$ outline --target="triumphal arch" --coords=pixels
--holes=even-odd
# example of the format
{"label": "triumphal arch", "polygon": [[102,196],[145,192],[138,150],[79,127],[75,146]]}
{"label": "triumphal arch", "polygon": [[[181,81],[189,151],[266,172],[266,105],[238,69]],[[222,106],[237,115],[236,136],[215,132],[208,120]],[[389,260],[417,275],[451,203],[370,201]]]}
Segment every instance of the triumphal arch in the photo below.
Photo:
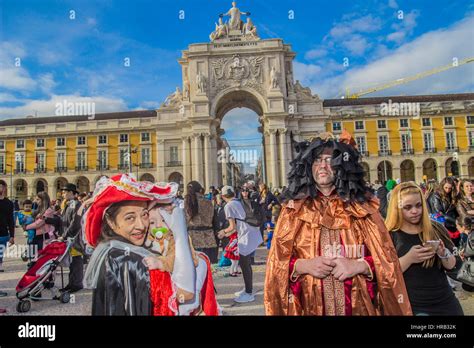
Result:
{"label": "triumphal arch", "polygon": [[[166,180],[174,173],[181,174],[185,184],[191,180],[197,180],[206,187],[223,183],[223,164],[218,161],[218,152],[223,146],[221,137],[225,131],[219,127],[223,118],[227,112],[235,108],[244,107],[251,109],[257,114],[260,125],[259,130],[263,135],[263,151],[264,181],[272,187],[286,186],[286,177],[289,167],[289,162],[293,157],[291,144],[304,138],[308,135],[324,131],[324,116],[322,100],[294,79],[293,61],[296,55],[289,44],[284,43],[282,39],[261,39],[257,28],[253,23],[249,12],[241,11],[234,2],[228,12],[219,15],[208,42],[192,44],[183,52],[179,61],[182,71],[182,85],[169,95],[157,111],[158,122],[157,137],[157,155],[163,165],[158,166],[158,180]],[[170,147],[179,152],[180,161],[172,161],[170,157]]]}

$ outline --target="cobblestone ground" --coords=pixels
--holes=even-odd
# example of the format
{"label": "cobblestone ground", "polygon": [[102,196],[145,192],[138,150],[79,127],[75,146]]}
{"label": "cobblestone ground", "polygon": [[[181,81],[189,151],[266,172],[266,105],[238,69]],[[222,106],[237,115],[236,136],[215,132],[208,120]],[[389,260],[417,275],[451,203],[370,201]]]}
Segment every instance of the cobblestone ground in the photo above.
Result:
{"label": "cobblestone ground", "polygon": [[[264,248],[258,248],[255,260],[256,264],[253,267],[255,301],[247,304],[238,304],[233,301],[234,292],[241,290],[243,287],[243,279],[241,275],[237,277],[226,277],[227,268],[214,268],[214,279],[216,287],[218,301],[222,308],[224,315],[264,315],[263,300],[263,291],[265,271],[265,262],[268,251]],[[32,302],[31,310],[26,314],[31,315],[90,315],[91,309],[91,296],[92,294],[90,290],[82,290],[72,295],[71,303],[65,304],[61,303],[57,300],[44,300]],[[4,263],[5,273],[0,273],[0,290],[8,292],[8,297],[0,298],[0,308],[5,308],[9,311],[5,315],[23,315],[23,313],[17,313],[16,308],[18,301],[15,295],[15,288],[19,280],[23,275],[26,270],[26,263],[18,258],[5,258]],[[466,315],[474,315],[474,293],[465,292],[458,284],[456,294],[460,301]],[[24,244],[24,238],[21,231],[17,230],[16,244]],[[49,290],[43,291],[43,297],[53,296]],[[58,273],[56,280],[56,285],[61,285],[61,277]],[[65,269],[64,279],[67,283],[67,269]]]}

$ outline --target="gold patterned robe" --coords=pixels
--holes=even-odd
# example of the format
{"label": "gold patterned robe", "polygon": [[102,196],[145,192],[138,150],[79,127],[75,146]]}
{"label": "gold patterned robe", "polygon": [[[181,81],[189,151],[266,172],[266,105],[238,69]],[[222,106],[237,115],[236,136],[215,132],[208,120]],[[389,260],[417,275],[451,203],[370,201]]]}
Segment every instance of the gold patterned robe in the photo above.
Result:
{"label": "gold patterned robe", "polygon": [[[290,258],[308,259],[320,256],[321,237],[335,239],[330,234],[337,231],[337,238],[341,238],[343,245],[364,245],[370,253],[375,270],[374,279],[376,283],[375,299],[371,300],[366,284],[366,278],[363,274],[352,277],[352,286],[350,290],[350,303],[352,315],[412,315],[411,309],[399,261],[391,239],[378,210],[378,201],[375,197],[370,201],[362,204],[354,202],[345,203],[334,193],[328,197],[320,196],[314,199],[310,198],[292,201],[285,204],[276,226],[268,259],[265,283],[264,303],[266,315],[325,315],[324,297],[329,298],[323,291],[328,289],[328,282],[309,275],[300,276],[301,290],[300,296],[294,296],[290,287]],[[338,297],[335,302],[340,304],[343,298]]]}

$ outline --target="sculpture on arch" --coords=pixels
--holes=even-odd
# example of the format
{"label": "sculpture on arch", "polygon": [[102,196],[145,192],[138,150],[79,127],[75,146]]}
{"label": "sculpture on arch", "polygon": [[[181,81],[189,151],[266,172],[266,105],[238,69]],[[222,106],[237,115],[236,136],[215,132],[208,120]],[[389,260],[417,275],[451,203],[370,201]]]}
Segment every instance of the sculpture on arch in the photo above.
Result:
{"label": "sculpture on arch", "polygon": [[277,89],[279,86],[278,75],[275,66],[272,66],[270,73],[270,83],[271,89]]}
{"label": "sculpture on arch", "polygon": [[[215,29],[209,36],[211,41],[213,42],[220,39],[225,39],[230,37],[239,39],[244,40],[258,40],[260,39],[257,33],[257,29],[250,18],[250,12],[243,12],[239,10],[236,6],[236,2],[234,1],[230,10],[225,13],[219,15],[219,21],[215,25]],[[247,18],[245,23],[242,21],[241,16],[246,14]],[[230,17],[228,21],[224,24],[223,17]]]}
{"label": "sculpture on arch", "polygon": [[179,87],[176,87],[176,91],[168,96],[165,100],[163,104],[160,106],[164,107],[167,107],[176,106],[183,101],[183,96]]}
{"label": "sculpture on arch", "polygon": [[198,93],[206,93],[206,89],[207,85],[206,77],[199,71],[196,77],[196,82],[198,90]]}
{"label": "sculpture on arch", "polygon": [[236,6],[236,1],[232,2],[232,7],[228,12],[224,14],[220,14],[220,17],[229,16],[230,18],[227,24],[230,30],[241,30],[243,26],[243,22],[241,19],[241,15],[245,15],[249,16],[251,12],[241,12]]}

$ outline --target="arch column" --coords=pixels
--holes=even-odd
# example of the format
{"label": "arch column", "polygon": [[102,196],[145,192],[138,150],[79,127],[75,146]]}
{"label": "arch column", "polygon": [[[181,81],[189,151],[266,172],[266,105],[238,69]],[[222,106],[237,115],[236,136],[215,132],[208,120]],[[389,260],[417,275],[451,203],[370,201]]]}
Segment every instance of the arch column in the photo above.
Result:
{"label": "arch column", "polygon": [[277,151],[276,142],[276,134],[277,130],[275,129],[271,129],[267,132],[269,139],[269,144],[270,160],[269,167],[271,175],[270,178],[269,182],[272,188],[279,187],[278,174],[277,168],[278,166],[277,155],[278,155]]}
{"label": "arch column", "polygon": [[203,134],[204,146],[204,176],[205,182],[203,183],[202,184],[206,191],[210,185],[210,178],[211,174],[210,173],[212,170],[210,162],[210,135],[209,133],[205,133]]}
{"label": "arch column", "polygon": [[202,153],[201,138],[201,134],[199,133],[194,133],[193,136],[192,147],[193,147],[192,151],[193,159],[192,157],[193,165],[192,179],[197,181],[202,184],[203,184],[201,172],[202,162]]}
{"label": "arch column", "polygon": [[182,170],[183,175],[183,179],[184,185],[188,185],[186,184],[190,181],[191,175],[191,164],[189,156],[190,156],[189,138],[188,136],[184,136],[183,138],[182,136],[182,154],[183,172]]}
{"label": "arch column", "polygon": [[213,186],[217,186],[218,185],[217,174],[218,168],[217,170],[218,165],[217,160],[217,145],[216,136],[212,134],[210,136],[210,150],[209,148],[210,156],[210,168],[211,168],[208,186],[213,185]]}
{"label": "arch column", "polygon": [[281,177],[280,184],[282,184],[278,186],[286,186],[287,184],[286,180],[288,169],[287,143],[287,129],[279,129],[278,132],[279,132],[280,162]]}

